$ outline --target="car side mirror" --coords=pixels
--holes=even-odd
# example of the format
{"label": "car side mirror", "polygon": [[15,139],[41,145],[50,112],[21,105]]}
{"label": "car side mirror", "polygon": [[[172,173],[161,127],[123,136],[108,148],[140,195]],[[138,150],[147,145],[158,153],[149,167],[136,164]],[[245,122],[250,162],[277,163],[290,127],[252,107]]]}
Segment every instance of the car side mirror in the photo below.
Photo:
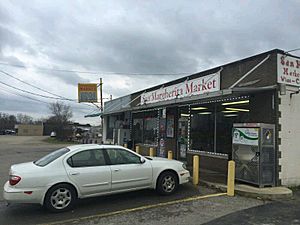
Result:
{"label": "car side mirror", "polygon": [[142,164],[146,162],[146,160],[142,157],[141,156],[140,161]]}

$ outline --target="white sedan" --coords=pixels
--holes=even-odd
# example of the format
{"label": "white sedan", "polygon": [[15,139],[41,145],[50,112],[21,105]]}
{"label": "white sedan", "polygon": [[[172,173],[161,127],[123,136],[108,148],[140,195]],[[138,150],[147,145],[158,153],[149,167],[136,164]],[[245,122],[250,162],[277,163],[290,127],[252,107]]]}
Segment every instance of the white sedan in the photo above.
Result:
{"label": "white sedan", "polygon": [[76,145],[60,149],[53,152],[34,162],[12,165],[9,174],[10,178],[4,187],[4,199],[9,203],[38,203],[44,206],[51,211],[58,212],[70,210],[78,198],[84,198],[111,194],[149,188],[157,190],[158,194],[167,195],[175,192],[179,184],[188,183],[190,175],[183,162],[156,157],[144,157],[124,147],[113,145],[102,145],[91,144],[87,145]]}

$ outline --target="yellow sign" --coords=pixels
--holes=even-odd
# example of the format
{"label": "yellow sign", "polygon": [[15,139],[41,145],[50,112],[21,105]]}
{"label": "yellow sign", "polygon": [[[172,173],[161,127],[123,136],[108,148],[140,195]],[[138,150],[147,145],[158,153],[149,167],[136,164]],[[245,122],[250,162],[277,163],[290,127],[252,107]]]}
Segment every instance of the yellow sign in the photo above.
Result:
{"label": "yellow sign", "polygon": [[91,83],[79,83],[78,86],[78,101],[81,102],[97,102],[97,84]]}

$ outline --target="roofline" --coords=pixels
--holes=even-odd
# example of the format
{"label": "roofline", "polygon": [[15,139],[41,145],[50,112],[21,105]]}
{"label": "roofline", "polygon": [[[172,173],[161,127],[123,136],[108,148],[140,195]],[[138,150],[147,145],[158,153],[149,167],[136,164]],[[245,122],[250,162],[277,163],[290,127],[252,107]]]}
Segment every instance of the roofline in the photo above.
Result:
{"label": "roofline", "polygon": [[[185,76],[180,78],[153,86],[149,88],[143,89],[139,91],[131,93],[131,95],[137,94],[141,93],[145,91],[151,91],[156,89],[162,86],[170,86],[167,84],[169,84],[176,81],[184,80],[189,77],[192,76],[203,74],[203,76],[206,75],[217,72],[217,71],[223,67],[225,67],[233,64],[240,63],[245,61],[250,60],[254,58],[266,55],[276,53],[286,54],[285,51],[284,51],[280,49],[273,49],[266,52],[264,52],[254,55],[238,60],[231,62],[215,67],[211,68],[195,73]],[[288,54],[289,56],[298,57],[296,56],[295,56]]]}
{"label": "roofline", "polygon": [[[187,78],[193,76],[199,75],[202,74],[203,76],[211,74],[216,72],[222,68],[222,67],[226,67],[233,64],[240,63],[250,60],[254,58],[264,56],[270,54],[278,53],[281,54],[285,54],[289,56],[295,57],[300,59],[300,57],[299,56],[295,56],[284,51],[285,50],[275,48],[271,50],[254,55],[231,62],[215,67],[208,69],[192,74],[173,80],[163,83],[138,91],[131,93],[127,95],[122,96],[115,99],[113,100],[119,99],[126,96],[131,95],[135,95],[140,94],[146,91],[147,92],[155,90],[158,88],[160,88],[162,86],[167,86],[171,85],[171,83],[178,81],[178,82],[183,81]],[[109,112],[112,113],[114,112]],[[105,112],[104,115],[106,114]]]}

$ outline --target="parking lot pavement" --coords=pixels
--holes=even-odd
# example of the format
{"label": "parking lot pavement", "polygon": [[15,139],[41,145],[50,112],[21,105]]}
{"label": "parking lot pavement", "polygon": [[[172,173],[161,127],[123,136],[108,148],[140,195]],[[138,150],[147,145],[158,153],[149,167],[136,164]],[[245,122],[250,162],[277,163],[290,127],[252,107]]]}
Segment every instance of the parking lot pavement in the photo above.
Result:
{"label": "parking lot pavement", "polygon": [[300,225],[300,190],[296,190],[293,194],[293,198],[291,199],[277,201],[273,201],[266,204],[244,210],[235,212],[222,217],[216,219],[209,222],[207,225],[230,225],[234,224],[253,225]]}
{"label": "parking lot pavement", "polygon": [[254,199],[250,199],[242,197],[237,197],[217,196],[215,197],[211,197],[173,204],[162,206],[158,205],[155,207],[148,209],[147,208],[143,209],[129,208],[126,210],[109,213],[100,213],[92,216],[79,218],[80,217],[69,220],[58,221],[53,223],[48,223],[48,225],[63,225],[67,224],[78,225],[100,225],[104,224],[115,225],[140,225],[138,224],[157,225],[161,224],[168,225],[177,225],[182,224],[189,225],[204,224],[212,220],[237,211],[246,209],[264,204],[262,201]]}
{"label": "parking lot pavement", "polygon": [[[201,224],[233,212],[263,204],[265,203],[259,200],[236,197],[231,198],[224,196],[218,196],[201,199],[197,198],[185,201],[194,196],[204,196],[216,193],[216,191],[203,186],[196,187],[191,184],[187,184],[180,187],[178,191],[175,195],[163,197],[158,195],[152,190],[147,190],[139,191],[123,194],[79,200],[74,209],[66,213],[54,214],[48,212],[38,205],[31,205],[13,204],[6,208],[4,202],[0,200],[0,224],[11,225],[48,224],[119,224],[162,224],[166,225],[171,224]],[[7,178],[9,168],[11,164],[35,160],[52,151],[66,145],[55,145],[44,143],[41,137],[0,136],[0,184],[3,185]],[[171,204],[164,205],[166,202],[175,201],[179,201]]]}
{"label": "parking lot pavement", "polygon": [[[46,137],[41,136],[37,137],[17,136],[5,135],[1,135],[0,138],[0,184],[1,190],[8,178],[9,167],[13,164],[31,161],[38,159],[50,152],[65,146],[60,144],[50,144],[43,141]],[[3,201],[2,189],[0,195],[0,201]]]}
{"label": "parking lot pavement", "polygon": [[[261,200],[250,199],[239,197],[215,196],[201,199],[201,197],[217,193],[216,191],[203,186],[196,187],[191,184],[187,184],[180,187],[177,193],[171,196],[158,196],[154,190],[148,190],[138,191],[116,195],[99,197],[79,200],[74,209],[68,212],[56,214],[50,213],[38,205],[13,204],[8,207],[0,203],[0,224],[13,225],[53,224],[57,225],[74,224],[78,225],[85,224],[107,224],[111,225],[116,224],[134,224],[162,224],[166,225],[185,224],[201,224],[233,212],[255,206],[263,204]],[[174,199],[177,202],[173,203]]]}

